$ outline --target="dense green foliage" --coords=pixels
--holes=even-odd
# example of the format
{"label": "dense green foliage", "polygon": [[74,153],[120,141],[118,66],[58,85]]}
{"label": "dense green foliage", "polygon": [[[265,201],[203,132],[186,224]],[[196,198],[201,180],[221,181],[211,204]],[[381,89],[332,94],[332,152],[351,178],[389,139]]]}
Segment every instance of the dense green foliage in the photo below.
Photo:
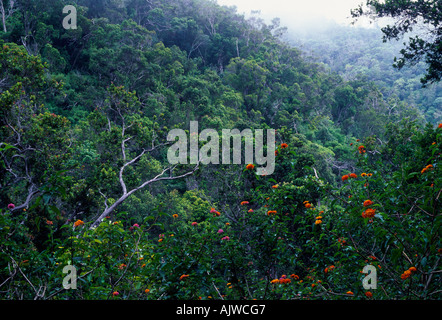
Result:
{"label": "dense green foliage", "polygon": [[[0,290],[2,299],[390,299],[440,299],[441,213],[442,178],[440,164],[442,125],[426,124],[417,109],[398,98],[391,102],[374,82],[362,78],[346,79],[319,63],[307,61],[299,50],[280,40],[283,29],[276,18],[270,25],[238,15],[234,10],[206,0],[155,0],[149,1],[77,0],[78,28],[67,30],[62,27],[64,1],[20,0],[14,2],[2,1],[3,8],[10,8],[0,39]],[[189,121],[199,121],[200,129],[277,129],[276,169],[272,175],[259,176],[245,163],[238,165],[182,165],[170,167],[167,158],[167,134],[171,128],[189,129]],[[364,265],[376,266],[379,287],[368,292],[362,287]],[[65,265],[77,267],[78,289],[66,290],[62,285]]]}

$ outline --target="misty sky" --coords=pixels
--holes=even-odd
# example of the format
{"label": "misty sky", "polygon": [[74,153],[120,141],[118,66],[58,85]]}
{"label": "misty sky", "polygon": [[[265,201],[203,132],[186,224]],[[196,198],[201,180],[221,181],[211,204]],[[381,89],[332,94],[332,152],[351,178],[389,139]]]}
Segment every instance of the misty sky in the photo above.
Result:
{"label": "misty sky", "polygon": [[219,5],[235,5],[238,9],[239,13],[249,14],[251,10],[260,10],[263,18],[280,17],[283,25],[289,26],[303,24],[304,22],[309,23],[313,21],[323,22],[329,20],[333,20],[339,23],[348,23],[353,20],[346,17],[351,17],[350,10],[358,7],[358,5],[366,2],[363,0],[217,0]]}

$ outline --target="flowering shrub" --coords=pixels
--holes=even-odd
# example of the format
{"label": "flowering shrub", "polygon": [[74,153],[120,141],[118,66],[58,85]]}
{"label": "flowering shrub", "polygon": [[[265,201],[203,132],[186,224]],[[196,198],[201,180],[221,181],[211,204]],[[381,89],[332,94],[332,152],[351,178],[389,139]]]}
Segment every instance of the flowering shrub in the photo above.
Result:
{"label": "flowering shrub", "polygon": [[[35,235],[25,222],[29,211],[19,210],[11,203],[0,209],[0,265],[1,289],[6,299],[22,298],[27,299],[262,299],[423,299],[440,298],[441,216],[440,200],[442,184],[439,146],[442,141],[440,129],[429,129],[403,145],[396,145],[397,150],[413,150],[413,154],[401,157],[402,162],[386,167],[383,157],[389,156],[391,145],[370,154],[374,144],[367,143],[366,152],[360,153],[355,149],[358,160],[357,172],[350,173],[335,186],[326,183],[312,175],[306,175],[307,165],[303,171],[293,170],[297,166],[289,146],[280,149],[278,168],[291,164],[292,170],[285,169],[285,175],[275,175],[278,181],[271,177],[250,176],[258,185],[243,199],[237,199],[238,211],[234,219],[229,218],[227,211],[200,199],[195,193],[190,194],[196,215],[173,210],[169,213],[154,210],[135,222],[126,212],[106,218],[94,229],[87,220],[60,220],[55,216],[47,216],[39,226],[41,234],[47,235],[43,247],[35,248]],[[74,265],[78,273],[77,290],[65,290],[62,286],[65,265]],[[368,291],[362,287],[363,267],[370,264],[376,269],[378,288]],[[43,200],[28,210],[49,210]],[[431,169],[421,175],[422,166],[427,167],[431,161]]]}

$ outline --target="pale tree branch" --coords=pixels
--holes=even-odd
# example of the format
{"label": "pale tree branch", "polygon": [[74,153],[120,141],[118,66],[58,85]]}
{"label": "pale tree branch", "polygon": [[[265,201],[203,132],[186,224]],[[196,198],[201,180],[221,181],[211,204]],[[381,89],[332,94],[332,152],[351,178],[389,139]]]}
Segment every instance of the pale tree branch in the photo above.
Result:
{"label": "pale tree branch", "polygon": [[[110,206],[104,209],[104,210],[96,220],[92,224],[90,228],[94,228],[98,226],[102,220],[116,209],[120,205],[130,196],[137,191],[153,183],[161,181],[174,180],[184,178],[191,175],[198,170],[199,166],[199,161],[193,169],[182,174],[177,176],[173,176],[172,172],[175,166],[166,168],[162,170],[162,172],[157,175],[153,178],[144,182],[137,187],[134,188],[127,192],[127,189],[123,189],[123,194]],[[141,154],[123,166],[124,167],[136,161],[137,157],[138,159],[146,152],[143,150],[142,154]],[[164,174],[170,170],[170,176],[164,176]],[[122,174],[121,177],[122,180]]]}

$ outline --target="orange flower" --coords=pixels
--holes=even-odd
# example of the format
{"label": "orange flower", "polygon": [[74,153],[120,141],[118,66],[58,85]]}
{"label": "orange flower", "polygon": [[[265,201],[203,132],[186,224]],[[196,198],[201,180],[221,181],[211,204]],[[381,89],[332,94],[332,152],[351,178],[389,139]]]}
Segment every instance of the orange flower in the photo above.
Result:
{"label": "orange flower", "polygon": [[313,206],[308,202],[306,203],[305,204],[306,209],[307,208],[311,208]]}
{"label": "orange flower", "polygon": [[373,218],[375,214],[376,209],[367,208],[369,209],[367,209],[362,213],[362,217],[365,218]]}
{"label": "orange flower", "polygon": [[248,164],[246,167],[247,170],[253,170],[255,166],[252,164]]}
{"label": "orange flower", "polygon": [[343,180],[341,181],[345,181],[350,177],[348,175],[343,175],[341,179]]}
{"label": "orange flower", "polygon": [[190,275],[184,274],[180,276],[179,280],[183,280],[185,278],[189,276]]}
{"label": "orange flower", "polygon": [[364,208],[365,207],[372,205],[374,203],[370,200],[365,200],[363,204]]}
{"label": "orange flower", "polygon": [[173,218],[177,218],[178,216],[178,214],[173,214]]}
{"label": "orange flower", "polygon": [[267,216],[268,214],[270,216],[272,213],[273,215],[277,213],[277,211],[275,210],[270,210],[267,212]]}
{"label": "orange flower", "polygon": [[272,188],[274,189],[278,188],[278,185],[273,185]]}
{"label": "orange flower", "polygon": [[269,282],[272,284],[279,283],[280,280],[276,279],[274,279]]}
{"label": "orange flower", "polygon": [[348,176],[351,178],[357,178],[357,175],[354,173],[352,173]]}
{"label": "orange flower", "polygon": [[299,278],[299,276],[295,274],[291,274],[290,277],[296,280],[300,279]]}
{"label": "orange flower", "polygon": [[243,201],[239,204],[242,205],[246,205],[250,203],[247,201]]}
{"label": "orange flower", "polygon": [[85,223],[81,220],[77,220],[74,224],[74,227],[77,227],[82,225]]}
{"label": "orange flower", "polygon": [[253,209],[249,209],[248,212],[249,213],[253,213],[254,212]]}
{"label": "orange flower", "polygon": [[401,276],[401,279],[404,280],[411,276],[411,272],[410,270],[406,270],[406,272],[405,270]]}
{"label": "orange flower", "polygon": [[148,293],[150,292],[150,289],[144,289],[146,290],[143,292]]}
{"label": "orange flower", "polygon": [[368,175],[366,173],[362,173],[361,176],[362,177],[366,177]]}
{"label": "orange flower", "polygon": [[315,223],[315,225],[318,225],[322,223],[322,220],[316,220]]}
{"label": "orange flower", "polygon": [[352,295],[355,294],[351,291],[347,291],[346,294]]}
{"label": "orange flower", "polygon": [[370,298],[374,295],[369,291],[368,291],[364,294],[369,298]]}
{"label": "orange flower", "polygon": [[441,122],[438,126],[438,128],[442,128],[442,124]]}
{"label": "orange flower", "polygon": [[286,143],[282,143],[281,146],[282,149],[284,149],[288,147],[288,144]]}
{"label": "orange flower", "polygon": [[358,147],[358,150],[360,154],[362,154],[366,152],[366,150],[364,146],[362,145]]}
{"label": "orange flower", "polygon": [[49,220],[46,220],[46,224],[51,225],[53,225],[53,222]]}
{"label": "orange flower", "polygon": [[414,267],[410,267],[408,270],[411,272],[415,272],[418,270]]}

